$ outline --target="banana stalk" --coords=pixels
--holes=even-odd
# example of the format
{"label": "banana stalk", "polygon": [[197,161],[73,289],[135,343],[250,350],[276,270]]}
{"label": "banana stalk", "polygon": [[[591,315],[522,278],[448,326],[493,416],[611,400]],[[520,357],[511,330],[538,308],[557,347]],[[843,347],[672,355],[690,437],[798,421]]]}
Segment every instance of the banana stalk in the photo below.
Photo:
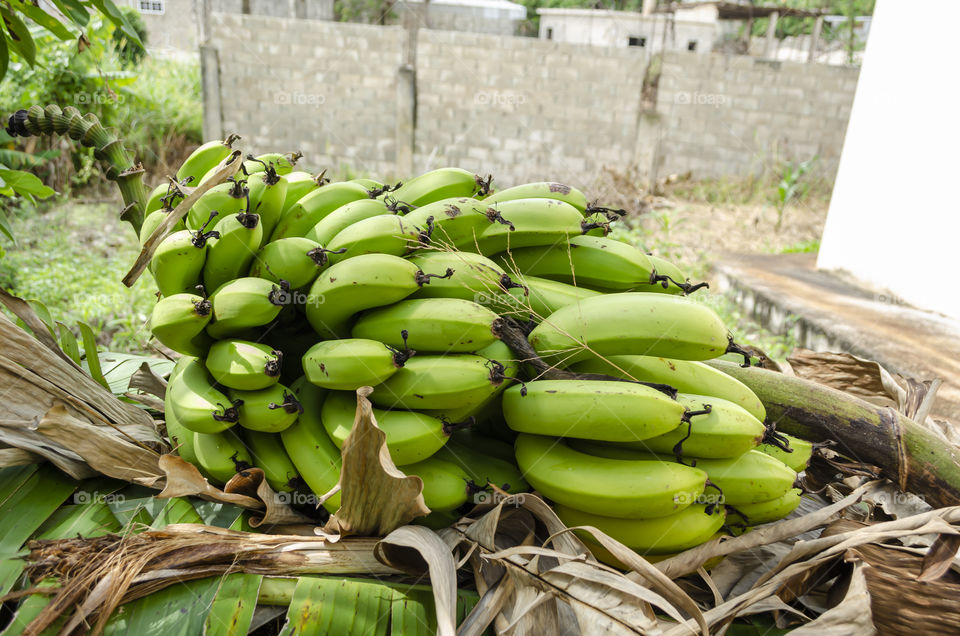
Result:
{"label": "banana stalk", "polygon": [[43,107],[35,105],[25,110],[20,110],[10,116],[7,129],[8,135],[25,137],[58,134],[66,134],[84,146],[94,148],[94,156],[108,165],[106,177],[118,184],[125,206],[120,218],[131,223],[138,236],[144,219],[144,212],[148,195],[143,183],[144,170],[141,164],[135,161],[122,142],[114,133],[104,128],[96,116],[92,113],[82,114],[72,106],[61,109],[56,103]]}
{"label": "banana stalk", "polygon": [[733,363],[712,359],[706,363],[741,381],[754,391],[766,408],[768,422],[775,422],[777,430],[812,441],[835,440],[840,444],[834,449],[858,461],[876,466],[903,491],[923,496],[929,504],[936,507],[960,505],[960,452],[920,425],[891,408],[874,405],[845,393],[810,381],[754,367],[742,368]]}

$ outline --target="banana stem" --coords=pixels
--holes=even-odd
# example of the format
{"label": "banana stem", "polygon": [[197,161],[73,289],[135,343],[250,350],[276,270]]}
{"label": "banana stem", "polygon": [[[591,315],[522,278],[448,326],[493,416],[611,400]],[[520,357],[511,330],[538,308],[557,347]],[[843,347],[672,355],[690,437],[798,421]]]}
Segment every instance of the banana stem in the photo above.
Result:
{"label": "banana stem", "polygon": [[835,389],[806,380],[754,367],[744,368],[726,361],[712,360],[708,364],[741,381],[754,391],[766,409],[768,422],[774,422],[777,430],[811,441],[835,440],[834,450],[861,462],[879,467],[884,475],[898,485],[901,490],[919,495],[935,507],[960,505],[960,451],[920,425],[891,408],[877,406]]}
{"label": "banana stem", "polygon": [[93,148],[95,157],[107,165],[106,177],[117,183],[125,206],[120,218],[131,223],[138,235],[143,222],[147,194],[143,182],[143,167],[131,155],[117,136],[103,127],[97,117],[93,113],[82,114],[72,106],[61,109],[56,103],[43,107],[35,105],[25,110],[20,110],[10,116],[7,129],[8,135],[24,137],[59,134],[65,134],[85,146]]}

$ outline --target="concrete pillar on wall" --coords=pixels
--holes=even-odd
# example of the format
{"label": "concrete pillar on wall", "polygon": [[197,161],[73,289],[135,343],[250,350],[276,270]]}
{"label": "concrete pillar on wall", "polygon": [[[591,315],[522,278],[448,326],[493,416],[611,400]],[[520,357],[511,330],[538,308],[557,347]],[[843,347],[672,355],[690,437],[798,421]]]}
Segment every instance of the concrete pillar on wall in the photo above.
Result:
{"label": "concrete pillar on wall", "polygon": [[397,86],[397,108],[395,149],[395,169],[397,177],[410,175],[414,173],[413,157],[415,138],[416,94],[416,78],[415,69],[409,65],[403,65],[398,69]]}
{"label": "concrete pillar on wall", "polygon": [[824,19],[822,15],[816,17],[810,41],[807,59],[807,63],[812,63],[816,57],[816,53]]}
{"label": "concrete pillar on wall", "polygon": [[769,19],[766,36],[766,42],[764,56],[768,58],[772,57],[775,53],[776,29],[779,13],[775,11],[770,14]]}
{"label": "concrete pillar on wall", "polygon": [[652,15],[656,7],[657,0],[643,0],[642,9],[642,15],[647,16]]}
{"label": "concrete pillar on wall", "polygon": [[293,17],[300,19],[306,19],[307,13],[306,0],[294,0],[294,6]]}
{"label": "concrete pillar on wall", "polygon": [[223,121],[220,90],[219,55],[216,48],[205,44],[200,47],[200,59],[202,83],[203,105],[203,136],[205,140],[219,139],[223,138]]}

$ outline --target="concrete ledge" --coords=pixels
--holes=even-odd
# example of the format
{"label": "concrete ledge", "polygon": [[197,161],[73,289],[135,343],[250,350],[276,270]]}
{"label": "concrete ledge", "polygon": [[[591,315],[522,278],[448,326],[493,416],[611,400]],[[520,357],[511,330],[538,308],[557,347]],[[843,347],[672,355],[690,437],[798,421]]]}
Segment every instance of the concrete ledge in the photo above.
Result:
{"label": "concrete ledge", "polygon": [[846,352],[878,362],[891,371],[923,380],[938,378],[944,380],[932,412],[954,420],[960,420],[960,321],[912,307],[889,295],[858,287],[850,282],[815,268],[815,254],[787,254],[783,255],[731,255],[714,265],[713,281],[718,291],[728,292],[749,316],[773,332],[792,335],[801,346],[815,350]]}

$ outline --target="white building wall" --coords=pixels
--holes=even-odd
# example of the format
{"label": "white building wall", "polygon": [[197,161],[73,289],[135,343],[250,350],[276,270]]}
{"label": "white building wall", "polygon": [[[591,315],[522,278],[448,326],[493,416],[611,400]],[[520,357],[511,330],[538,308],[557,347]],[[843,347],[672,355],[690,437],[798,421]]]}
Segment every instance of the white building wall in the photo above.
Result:
{"label": "white building wall", "polygon": [[[681,19],[680,11],[671,26],[665,15],[659,14],[644,16],[638,13],[614,11],[565,9],[541,9],[539,37],[559,42],[605,46],[626,47],[630,45],[630,38],[646,38],[644,48],[653,52],[664,50],[687,50],[689,42],[696,42],[696,52],[708,53],[712,50],[716,34],[716,26],[709,14],[702,11],[686,11]],[[713,10],[715,19],[715,7],[703,7]]]}

